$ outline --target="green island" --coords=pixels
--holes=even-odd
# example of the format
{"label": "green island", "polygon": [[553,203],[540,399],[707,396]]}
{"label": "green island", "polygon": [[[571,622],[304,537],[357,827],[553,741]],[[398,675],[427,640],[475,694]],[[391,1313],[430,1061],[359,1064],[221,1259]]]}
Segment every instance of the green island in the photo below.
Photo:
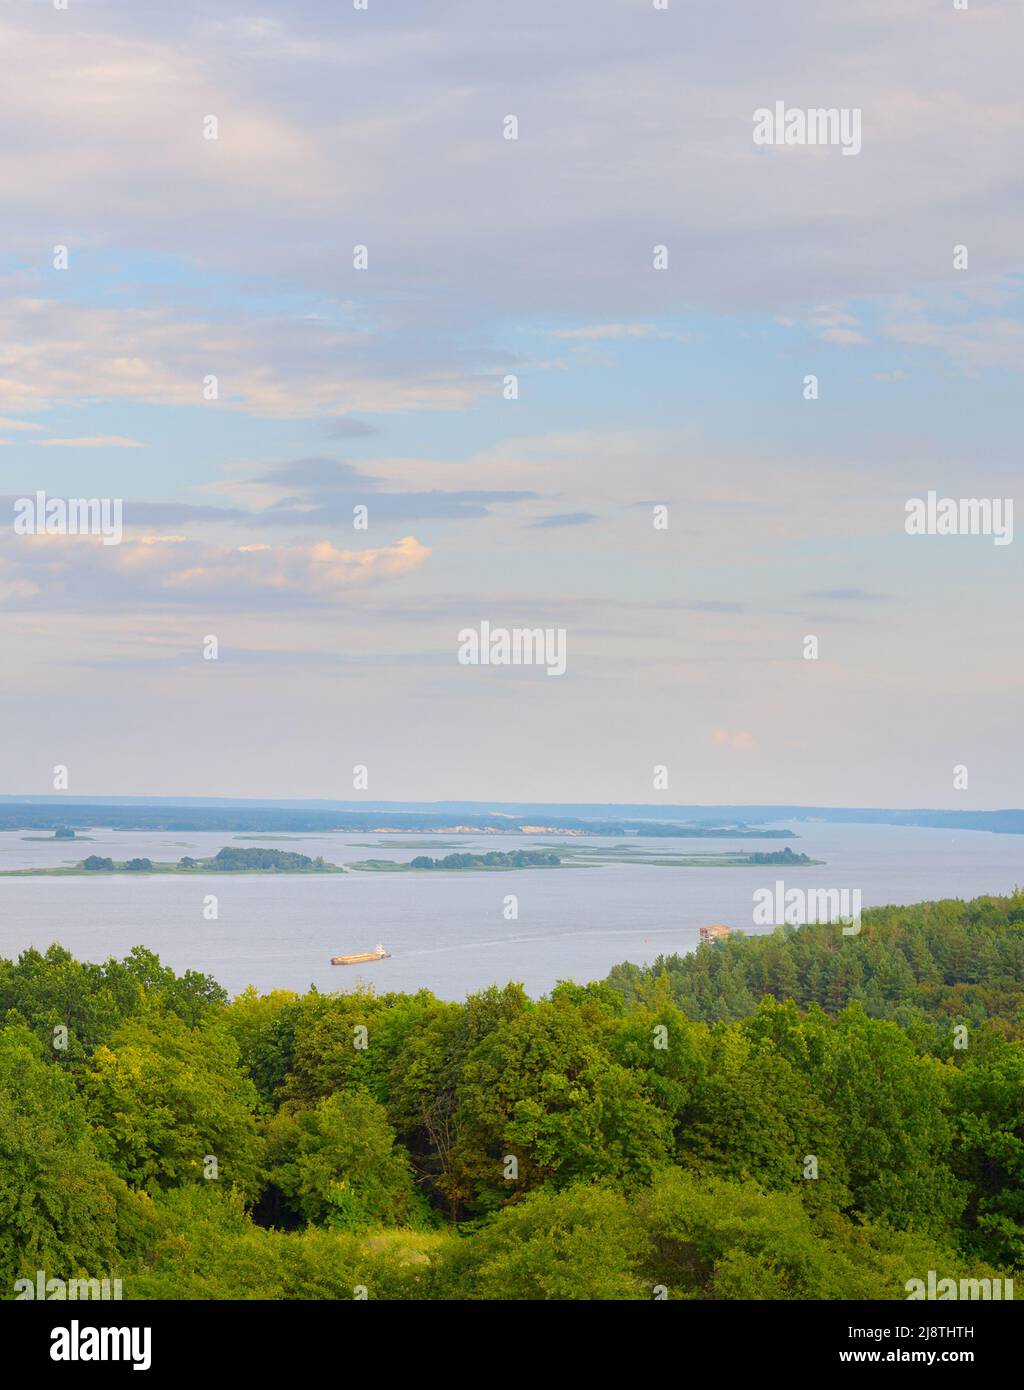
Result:
{"label": "green island", "polygon": [[823,864],[825,861],[812,858],[803,853],[796,853],[787,847],[780,851],[756,852],[745,850],[702,853],[677,853],[639,849],[629,845],[617,845],[607,848],[592,846],[572,846],[559,851],[563,858],[570,866],[621,864],[639,864],[674,868],[727,868],[761,866],[799,867]]}
{"label": "green island", "polygon": [[91,841],[93,837],[79,834],[72,829],[65,827],[59,827],[50,835],[25,835],[20,837],[22,841],[43,842],[63,841],[64,842],[73,840],[77,842]]}
{"label": "green island", "polygon": [[609,848],[579,845],[559,846],[548,849],[475,854],[462,852],[435,859],[428,856],[418,856],[407,862],[372,858],[347,864],[348,869],[364,872],[396,873],[444,871],[487,871],[529,868],[580,867],[620,864],[636,864],[675,868],[774,866],[797,867],[819,865],[824,862],[786,848],[780,851],[764,852],[737,851],[702,854],[667,854],[620,845]]}
{"label": "green island", "polygon": [[493,851],[485,854],[456,853],[437,859],[426,856],[418,856],[408,862],[373,859],[348,864],[349,869],[372,872],[428,872],[437,870],[450,871],[502,871],[512,869],[557,867],[560,862],[558,854],[537,851],[517,851],[505,852]]}
{"label": "green island", "polygon": [[31,876],[94,876],[132,872],[152,874],[269,873],[299,873],[338,874],[346,872],[343,867],[324,861],[322,857],[313,858],[299,853],[270,849],[230,847],[222,848],[215,856],[199,859],[184,855],[178,862],[153,861],[146,857],[135,857],[125,861],[115,861],[109,857],[91,855],[76,865],[50,868],[31,868],[0,871],[0,877]]}
{"label": "green island", "polygon": [[[900,1300],[933,1270],[952,1281],[994,1281],[1024,1274],[1024,892],[867,910],[856,937],[817,924],[702,944],[694,953],[616,966],[604,981],[560,984],[537,1000],[515,983],[495,984],[456,1003],[416,993],[245,991],[233,1000],[209,974],[173,971],[141,945],[121,960],[82,964],[59,944],[0,961],[0,1298],[37,1272],[118,1271],[125,1299],[351,1300],[355,1285],[382,1301],[649,1301],[655,1285],[671,1300]],[[351,1046],[362,1029],[370,1047]]]}

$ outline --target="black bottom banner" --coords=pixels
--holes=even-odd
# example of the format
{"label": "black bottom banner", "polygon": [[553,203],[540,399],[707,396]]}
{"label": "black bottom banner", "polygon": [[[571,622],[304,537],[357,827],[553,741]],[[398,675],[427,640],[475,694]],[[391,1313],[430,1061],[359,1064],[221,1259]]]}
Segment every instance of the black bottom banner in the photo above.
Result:
{"label": "black bottom banner", "polygon": [[[0,1319],[8,1366],[16,1362],[25,1373],[56,1371],[58,1378],[140,1372],[151,1378],[232,1375],[246,1371],[295,1373],[311,1358],[339,1355],[347,1372],[356,1358],[385,1356],[391,1373],[408,1358],[409,1369],[422,1372],[428,1345],[489,1330],[528,1356],[528,1345],[518,1341],[529,1324],[541,1331],[548,1320],[574,1360],[608,1353],[614,1318],[622,1317],[621,1330],[656,1329],[697,1339],[702,1359],[710,1354],[714,1371],[756,1369],[783,1373],[834,1370],[839,1373],[879,1365],[960,1366],[992,1371],[1007,1362],[1018,1346],[1021,1322],[1012,1305],[1000,1302],[932,1303],[685,1302],[638,1320],[635,1304],[616,1314],[608,1305],[519,1303],[385,1304],[356,1300],[346,1304],[233,1302],[183,1303],[95,1302],[29,1302],[4,1304]],[[545,1362],[558,1345],[545,1338]],[[352,1342],[369,1334],[375,1341]]]}

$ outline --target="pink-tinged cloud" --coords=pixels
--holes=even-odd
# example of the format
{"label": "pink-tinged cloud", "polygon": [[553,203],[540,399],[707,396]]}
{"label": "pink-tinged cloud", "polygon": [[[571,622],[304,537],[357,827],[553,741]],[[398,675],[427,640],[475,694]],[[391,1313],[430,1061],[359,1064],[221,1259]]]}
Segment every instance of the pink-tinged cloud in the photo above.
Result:
{"label": "pink-tinged cloud", "polygon": [[200,543],[183,536],[138,536],[107,547],[99,536],[11,536],[0,555],[0,589],[11,601],[31,598],[32,608],[96,606],[120,607],[152,602],[179,607],[224,603],[235,608],[327,606],[344,601],[354,592],[415,573],[432,553],[413,536],[405,536],[392,545],[367,549],[339,550],[331,542],[285,545],[252,544],[235,547]]}
{"label": "pink-tinged cloud", "polygon": [[431,552],[413,537],[408,535],[392,546],[380,549],[349,551],[336,549],[330,542],[278,547],[267,544],[246,545],[233,548],[203,548],[214,552],[197,565],[170,573],[165,580],[168,587],[183,591],[213,587],[222,592],[233,591],[246,592],[255,586],[262,590],[310,594],[329,597],[337,592],[400,576],[420,567]]}
{"label": "pink-tinged cloud", "polygon": [[713,746],[727,748],[737,752],[751,752],[756,750],[758,746],[757,741],[751,732],[745,731],[730,731],[722,729],[718,729],[713,732],[712,739]]}

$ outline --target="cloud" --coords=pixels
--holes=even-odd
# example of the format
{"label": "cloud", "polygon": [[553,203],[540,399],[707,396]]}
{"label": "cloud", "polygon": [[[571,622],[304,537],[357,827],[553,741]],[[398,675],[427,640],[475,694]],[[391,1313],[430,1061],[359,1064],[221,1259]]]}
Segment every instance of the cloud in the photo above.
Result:
{"label": "cloud", "polygon": [[876,602],[890,599],[892,595],[865,590],[861,588],[851,587],[811,591],[803,594],[804,598],[817,600],[863,602]]}
{"label": "cloud", "polygon": [[[257,649],[232,645],[220,647],[218,659],[222,669],[255,668],[271,672],[277,670],[310,670],[350,668],[353,674],[364,672],[366,667],[422,667],[451,668],[451,655],[449,650],[391,652],[347,651],[280,647]],[[146,650],[108,656],[74,657],[67,664],[101,670],[113,670],[194,668],[197,660],[194,647],[174,651]]]}
{"label": "cloud", "polygon": [[387,548],[352,551],[336,549],[329,541],[280,547],[263,544],[220,549],[198,557],[198,562],[167,577],[166,582],[180,592],[244,594],[254,589],[266,593],[280,592],[336,599],[348,590],[406,574],[422,566],[431,551],[409,535]]}
{"label": "cloud", "polygon": [[[10,137],[0,158],[2,186],[19,190],[4,249],[40,248],[75,208],[72,253],[121,241],[245,275],[276,274],[338,300],[378,295],[411,321],[446,325],[445,352],[468,323],[510,312],[594,318],[599,329],[709,305],[796,315],[799,306],[835,296],[884,295],[949,267],[945,244],[940,265],[935,226],[958,228],[969,206],[978,254],[991,274],[1013,273],[1024,234],[1024,207],[1016,196],[1015,83],[1021,19],[1015,7],[993,7],[966,22],[934,24],[927,0],[839,8],[809,2],[789,27],[773,7],[721,0],[698,35],[657,15],[640,24],[621,0],[521,0],[498,27],[486,8],[439,0],[429,7],[387,6],[371,26],[351,17],[340,29],[334,7],[265,0],[260,15],[211,20],[187,5],[175,25],[156,6],[89,7],[88,17],[58,30],[42,6],[22,8],[18,27],[0,27],[6,62],[0,113]],[[864,152],[855,159],[828,159],[832,151],[754,149],[749,114],[782,91],[794,104],[824,100],[864,111]],[[521,139],[503,142],[498,98],[520,102]],[[652,275],[649,251],[656,240],[670,248],[670,272]],[[370,270],[352,271],[351,247],[370,246]],[[201,138],[206,113],[218,115],[219,139]],[[765,245],[771,247],[772,276],[763,275]],[[727,38],[743,31],[742,54]]]}
{"label": "cloud", "polygon": [[0,578],[0,603],[21,599],[32,599],[39,591],[38,587],[29,580],[19,580],[5,581]]}
{"label": "cloud", "polygon": [[133,608],[150,604],[174,607],[217,606],[263,611],[268,608],[328,607],[348,601],[352,593],[411,574],[422,567],[432,552],[410,535],[389,546],[359,550],[340,550],[327,541],[279,546],[261,543],[238,546],[202,544],[181,535],[140,535],[106,548],[98,537],[36,536],[10,537],[0,553],[0,586],[23,586],[12,590],[13,597],[23,597],[35,608]]}
{"label": "cloud", "polygon": [[[466,521],[494,516],[496,508],[538,501],[542,495],[529,489],[436,489],[420,492],[395,489],[387,479],[374,476],[344,462],[326,458],[311,457],[274,465],[250,479],[222,479],[197,489],[225,500],[223,506],[179,501],[124,500],[123,514],[125,527],[176,528],[189,524],[243,526],[249,530],[279,529],[323,531],[342,527],[351,532],[355,506],[367,506],[370,525],[388,525],[426,520]],[[0,509],[7,511],[18,500],[15,494],[0,498]],[[550,524],[575,524],[571,519]]]}
{"label": "cloud", "polygon": [[[652,558],[672,552],[678,535],[691,535],[690,553],[718,563],[724,555],[749,558],[753,546],[809,536],[873,532],[892,529],[889,508],[881,505],[874,489],[865,487],[847,498],[850,461],[841,455],[775,456],[756,447],[735,452],[710,443],[695,429],[593,429],[505,438],[461,460],[443,465],[453,483],[472,480],[476,488],[500,488],[513,478],[521,489],[555,501],[558,515],[581,513],[600,515],[602,525],[586,532],[596,545],[649,544]],[[386,465],[392,488],[409,483],[427,466],[422,459],[390,459]],[[669,506],[669,529],[655,533],[650,512],[645,519],[638,497]],[[911,486],[916,472],[906,460],[886,460],[886,482],[894,487],[903,475]],[[842,516],[836,511],[836,497],[844,497]]]}
{"label": "cloud", "polygon": [[44,431],[47,427],[39,423],[2,418],[0,418],[0,429],[12,431]]}
{"label": "cloud", "polygon": [[[168,527],[181,527],[190,523],[229,523],[250,520],[251,513],[237,508],[173,502],[129,500],[123,502],[123,522],[125,527],[147,527],[159,530]],[[0,497],[0,516],[9,514],[21,497],[12,494]],[[26,495],[33,495],[30,488]]]}
{"label": "cloud", "polygon": [[597,519],[596,513],[580,512],[555,514],[540,518],[527,523],[531,528],[540,529],[568,527],[583,525],[587,524]]}
{"label": "cloud", "polygon": [[238,508],[171,502],[156,502],[129,500],[124,503],[123,516],[125,526],[166,527],[179,527],[193,523],[221,524],[249,520],[250,513]]}
{"label": "cloud", "polygon": [[814,311],[811,322],[819,340],[841,346],[860,346],[869,344],[869,339],[859,330],[857,317],[841,306],[829,305],[820,305]]}
{"label": "cloud", "polygon": [[[224,321],[185,318],[169,308],[111,308],[24,297],[0,302],[0,403],[9,409],[47,409],[59,404],[106,400],[246,411],[266,418],[293,419],[344,414],[357,408],[369,412],[463,408],[473,403],[485,386],[466,369],[398,355],[394,360],[363,331],[345,330],[301,318],[275,317],[256,319],[239,315]],[[203,394],[210,376],[217,379],[217,399],[208,400]]]}
{"label": "cloud", "polygon": [[329,438],[344,438],[348,439],[370,437],[380,432],[378,427],[357,419],[351,418],[340,420],[326,431]]}
{"label": "cloud", "polygon": [[[371,522],[395,523],[429,519],[461,520],[488,517],[496,506],[536,500],[541,495],[532,490],[492,488],[407,490],[396,487],[393,481],[367,473],[346,462],[322,456],[312,456],[275,464],[252,478],[223,480],[207,486],[206,490],[253,507],[246,517],[253,526],[351,526],[354,506],[367,506]],[[427,464],[417,461],[421,472]]]}
{"label": "cloud", "polygon": [[856,325],[857,319],[850,311],[841,306],[833,305],[817,305],[813,312],[813,322],[820,327],[850,327]]}
{"label": "cloud", "polygon": [[349,463],[324,456],[310,456],[271,465],[255,482],[259,484],[293,489],[311,487],[329,491],[347,489],[357,484],[362,490],[376,490],[380,485],[379,481]]}
{"label": "cloud", "polygon": [[717,729],[713,731],[711,742],[715,747],[726,748],[736,752],[749,752],[756,751],[758,744],[752,733],[745,731],[737,731],[731,732],[724,729]]}
{"label": "cloud", "polygon": [[870,342],[867,337],[858,331],[852,329],[838,328],[829,328],[822,331],[818,336],[823,341],[842,346],[857,346],[866,345]]}
{"label": "cloud", "polygon": [[[77,227],[108,215],[135,228],[158,213],[169,220],[186,217],[202,193],[227,195],[237,212],[267,199],[287,197],[312,210],[317,179],[331,176],[325,147],[305,136],[299,123],[280,118],[259,95],[243,96],[194,45],[129,34],[123,19],[111,33],[83,22],[56,29],[26,15],[19,29],[6,24],[0,29],[0,52],[5,52],[4,113],[28,138],[7,146],[0,162],[4,182],[19,187],[22,208],[52,205],[51,177],[56,163],[62,167],[62,189],[57,196],[78,210]],[[218,112],[219,140],[204,140],[204,117]],[[44,72],[49,99],[38,90]],[[61,139],[66,138],[65,159],[60,158]]]}
{"label": "cloud", "polygon": [[75,438],[35,440],[31,441],[32,445],[46,447],[102,448],[138,448],[145,447],[141,441],[121,436],[89,436]]}
{"label": "cloud", "polygon": [[559,339],[598,340],[613,339],[646,338],[667,339],[682,342],[690,341],[690,334],[662,329],[654,324],[625,324],[614,324],[592,325],[570,329],[548,330],[548,335]]}
{"label": "cloud", "polygon": [[912,316],[893,317],[884,327],[885,335],[904,345],[942,352],[966,373],[973,375],[983,370],[995,368],[1017,371],[1024,370],[1024,324],[1018,320],[978,314],[969,321],[937,322],[922,314]]}
{"label": "cloud", "polygon": [[[986,6],[937,22],[934,0],[750,6],[749,0],[692,0],[689,22],[612,0],[522,0],[501,10],[454,0],[353,7],[264,0],[254,13],[197,5],[8,5],[0,21],[3,215],[0,244],[0,438],[138,436],[149,452],[33,452],[19,485],[143,495],[126,503],[124,545],[0,536],[0,590],[8,639],[3,692],[22,696],[8,774],[42,776],[38,751],[62,728],[74,762],[125,788],[211,790],[228,775],[237,794],[333,773],[318,752],[337,736],[339,686],[347,720],[398,795],[437,795],[438,741],[455,749],[448,775],[487,797],[497,775],[510,795],[643,798],[634,757],[592,757],[610,727],[628,727],[640,678],[659,760],[688,763],[690,785],[720,794],[723,770],[757,800],[898,797],[917,776],[924,798],[945,796],[943,745],[975,693],[994,716],[965,755],[1010,789],[1019,660],[999,635],[1012,630],[1017,555],[958,549],[954,560],[896,542],[906,498],[928,485],[1002,494],[1014,460],[1009,381],[962,395],[943,390],[950,368],[995,374],[1024,360],[1019,299],[1008,294],[1024,233],[1018,174],[1020,6]],[[574,678],[520,689],[496,765],[477,755],[493,722],[480,685],[451,672],[368,673],[361,705],[348,653],[443,651],[452,669],[452,632],[485,614],[509,624],[571,626]],[[73,689],[77,719],[68,724],[66,658],[186,651],[225,613],[223,650],[306,649],[324,674],[239,670],[237,684],[205,680],[202,720],[176,680],[91,677]],[[775,100],[862,108],[864,153],[753,148],[750,112]],[[819,606],[838,627],[812,684],[792,645]],[[834,369],[824,413],[799,405],[799,379],[820,358]],[[897,606],[852,587],[868,581],[910,603],[914,642],[886,622]],[[396,740],[427,687],[437,739]],[[796,726],[818,756],[761,758]],[[869,375],[900,368],[914,390],[881,388]],[[971,273],[953,271],[952,243],[970,240]],[[280,733],[250,757],[254,720]],[[520,375],[520,403],[502,402],[501,378]],[[502,140],[501,116],[518,111],[520,140]],[[369,536],[351,528],[355,504],[370,507]],[[669,506],[670,529],[654,531],[650,505]],[[308,456],[349,448],[360,465]],[[951,624],[968,650],[949,665]],[[663,242],[670,265],[655,274],[651,248]],[[68,270],[52,267],[56,242],[68,245]],[[201,138],[206,114],[218,116],[218,140]],[[353,267],[354,245],[369,247],[368,270]],[[468,519],[451,547],[434,536]],[[691,329],[700,353],[675,346]],[[370,435],[382,421],[390,456]],[[220,399],[201,397],[212,373]]]}
{"label": "cloud", "polygon": [[718,600],[697,600],[683,605],[689,611],[705,613],[729,614],[741,613],[745,611],[745,605],[734,601]]}

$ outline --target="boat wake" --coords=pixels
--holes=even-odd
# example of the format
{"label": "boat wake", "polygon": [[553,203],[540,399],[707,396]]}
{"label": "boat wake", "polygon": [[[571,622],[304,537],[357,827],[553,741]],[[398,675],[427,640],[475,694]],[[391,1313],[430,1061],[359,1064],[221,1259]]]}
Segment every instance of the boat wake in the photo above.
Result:
{"label": "boat wake", "polygon": [[612,930],[555,932],[502,937],[470,942],[462,942],[439,947],[417,948],[400,952],[402,959],[473,949],[483,949],[514,944],[526,944],[547,941],[580,938],[623,937],[634,943],[638,938],[644,940],[655,935],[692,936],[697,939],[699,927],[678,926],[658,929],[645,928],[642,937],[636,932],[621,928]]}

